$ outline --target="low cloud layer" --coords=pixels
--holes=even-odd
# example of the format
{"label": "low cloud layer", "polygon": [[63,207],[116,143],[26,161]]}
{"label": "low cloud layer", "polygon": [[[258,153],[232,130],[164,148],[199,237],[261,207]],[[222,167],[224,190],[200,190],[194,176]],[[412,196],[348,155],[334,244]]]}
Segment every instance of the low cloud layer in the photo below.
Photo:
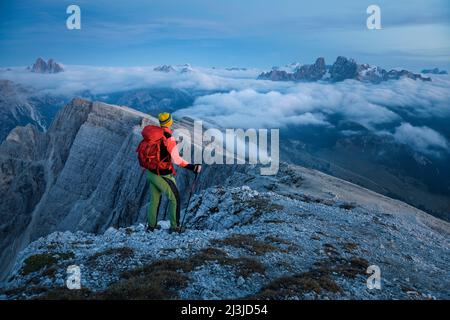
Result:
{"label": "low cloud layer", "polygon": [[367,100],[363,95],[356,93],[350,88],[343,88],[338,85],[311,83],[299,85],[283,93],[276,91],[262,93],[252,89],[215,94],[201,97],[196,100],[194,106],[177,112],[176,115],[182,116],[187,115],[207,119],[229,127],[277,127],[277,128],[292,124],[303,125],[331,125],[326,119],[330,115],[339,114],[349,120],[357,122],[369,128],[376,124],[392,122],[399,119],[398,115],[383,106],[374,104]]}
{"label": "low cloud layer", "polygon": [[424,153],[431,154],[444,150],[449,150],[449,143],[445,137],[434,130],[425,126],[419,127],[413,126],[408,123],[403,123],[395,129],[394,138],[400,143],[408,145],[417,151]]}
{"label": "low cloud layer", "polygon": [[[0,70],[0,79],[6,79],[38,89],[43,93],[62,95],[74,95],[87,90],[94,94],[106,94],[114,92],[153,87],[166,87],[193,90],[213,91],[222,90],[231,90],[237,88],[252,87],[258,90],[269,90],[271,85],[255,79],[261,70],[252,69],[241,71],[221,69],[213,69],[195,68],[187,72],[163,72],[153,71],[154,67],[103,67],[81,66],[64,66],[65,72],[54,74],[41,74],[33,73],[21,67]],[[284,83],[278,83],[275,88],[281,89],[289,85]],[[186,66],[176,66],[177,69],[182,69]]]}
{"label": "low cloud layer", "polygon": [[[160,87],[169,87],[204,93],[189,107],[176,112],[175,116],[188,116],[213,122],[227,128],[282,128],[288,125],[325,127],[333,126],[332,118],[337,117],[357,123],[376,133],[387,130],[398,142],[408,144],[413,148],[425,152],[430,149],[447,149],[446,134],[429,125],[429,129],[420,125],[420,119],[443,119],[450,118],[450,76],[433,76],[433,81],[425,82],[408,79],[384,82],[378,85],[349,80],[335,84],[322,82],[310,83],[276,82],[255,79],[261,70],[254,69],[242,70],[237,69],[193,68],[188,67],[189,72],[179,72],[184,66],[177,66],[178,72],[155,72],[152,67],[135,67],[123,68],[76,66],[65,66],[66,71],[58,74],[34,74],[22,68],[14,68],[10,71],[0,70],[0,79],[8,79],[38,89],[40,93],[45,93],[71,96],[87,90],[94,94],[104,94],[141,88]],[[419,121],[414,121],[416,128],[409,124],[411,117]]]}
{"label": "low cloud layer", "polygon": [[[266,92],[252,88],[208,95],[198,98],[192,107],[178,111],[176,115],[180,116],[187,115],[213,121],[229,127],[283,127],[290,124],[305,125],[317,125],[328,126],[332,124],[327,120],[335,115],[360,124],[371,130],[376,130],[377,125],[402,123],[401,114],[419,118],[446,117],[450,116],[450,79],[442,77],[428,83],[406,79],[391,81],[377,85],[362,83],[355,81],[347,81],[335,84],[323,83],[308,83],[292,84],[287,88],[279,88]],[[270,81],[261,81],[267,83],[275,83]]]}

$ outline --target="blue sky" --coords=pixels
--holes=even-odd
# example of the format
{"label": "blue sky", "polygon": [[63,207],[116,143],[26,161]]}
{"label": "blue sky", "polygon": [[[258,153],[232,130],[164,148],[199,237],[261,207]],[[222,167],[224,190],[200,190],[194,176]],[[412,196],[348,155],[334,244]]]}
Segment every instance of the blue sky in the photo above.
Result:
{"label": "blue sky", "polygon": [[[31,64],[36,57],[53,58],[66,64],[125,66],[189,63],[204,66],[245,66],[266,68],[275,65],[283,65],[295,61],[311,63],[319,56],[324,56],[330,65],[338,55],[353,57],[358,61],[379,65],[386,68],[404,67],[416,70],[426,67],[450,68],[450,0],[382,0],[349,0],[343,1],[321,0],[310,1],[292,0],[176,0],[119,1],[33,0],[18,1],[2,0],[0,6],[0,66],[19,66]],[[67,30],[65,23],[67,18],[66,9],[69,4],[78,4],[81,9],[82,30]],[[366,28],[367,8],[371,3],[381,6],[382,30],[370,30]]]}

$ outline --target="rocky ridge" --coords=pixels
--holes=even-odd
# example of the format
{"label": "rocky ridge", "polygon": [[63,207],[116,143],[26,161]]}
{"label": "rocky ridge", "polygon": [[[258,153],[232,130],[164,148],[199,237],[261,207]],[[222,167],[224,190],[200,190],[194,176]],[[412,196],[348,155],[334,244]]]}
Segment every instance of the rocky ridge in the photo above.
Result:
{"label": "rocky ridge", "polygon": [[321,57],[317,59],[315,63],[311,65],[303,65],[297,68],[292,72],[277,69],[261,73],[257,78],[261,80],[284,81],[309,82],[324,80],[322,81],[338,82],[350,79],[366,82],[375,83],[391,80],[397,80],[404,77],[409,78],[414,80],[431,81],[431,78],[416,74],[406,70],[392,70],[388,71],[379,67],[373,66],[366,64],[359,64],[354,60],[339,56],[333,64],[329,68],[325,63],[325,59]]}

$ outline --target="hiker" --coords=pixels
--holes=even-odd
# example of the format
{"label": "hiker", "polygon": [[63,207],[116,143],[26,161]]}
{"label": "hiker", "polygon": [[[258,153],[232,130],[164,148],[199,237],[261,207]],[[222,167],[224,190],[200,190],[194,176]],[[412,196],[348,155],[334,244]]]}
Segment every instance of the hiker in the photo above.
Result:
{"label": "hiker", "polygon": [[176,173],[172,161],[179,166],[190,170],[197,174],[201,171],[201,165],[197,164],[190,164],[179,155],[175,139],[170,128],[173,123],[172,116],[166,112],[159,114],[159,122],[160,126],[148,125],[142,131],[143,139],[137,149],[139,161],[141,166],[147,169],[148,180],[150,187],[150,205],[148,211],[148,222],[147,231],[152,231],[161,227],[157,223],[157,216],[161,200],[162,193],[168,197],[169,203],[170,227],[169,232],[181,232],[180,220],[180,199],[175,178]]}

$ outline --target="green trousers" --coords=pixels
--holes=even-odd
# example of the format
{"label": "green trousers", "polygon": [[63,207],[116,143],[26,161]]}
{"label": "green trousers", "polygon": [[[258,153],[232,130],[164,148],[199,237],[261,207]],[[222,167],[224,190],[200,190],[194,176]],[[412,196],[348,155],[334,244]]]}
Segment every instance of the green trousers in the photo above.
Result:
{"label": "green trousers", "polygon": [[169,203],[169,213],[171,228],[175,228],[179,225],[180,213],[180,199],[178,190],[176,184],[175,178],[171,174],[159,176],[147,170],[148,174],[148,180],[150,188],[150,205],[148,211],[148,225],[154,227],[157,222],[157,215],[159,210],[161,199],[162,194],[164,194],[168,197]]}

